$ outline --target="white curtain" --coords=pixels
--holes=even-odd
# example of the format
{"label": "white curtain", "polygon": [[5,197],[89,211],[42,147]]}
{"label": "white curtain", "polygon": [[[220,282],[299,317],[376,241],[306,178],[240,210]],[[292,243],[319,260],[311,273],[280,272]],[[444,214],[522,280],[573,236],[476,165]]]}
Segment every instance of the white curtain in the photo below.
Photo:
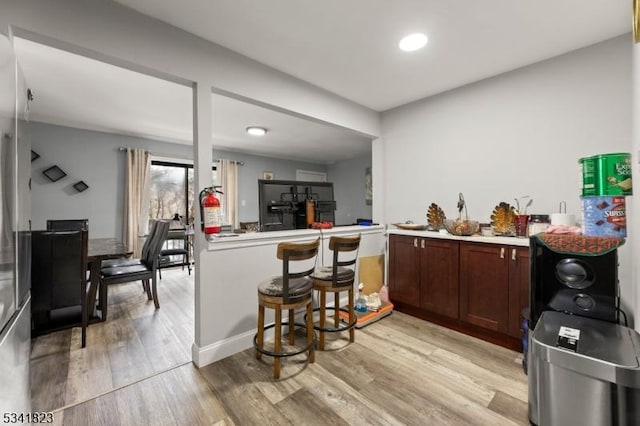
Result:
{"label": "white curtain", "polygon": [[150,171],[150,156],[149,152],[142,149],[127,148],[125,187],[124,220],[123,239],[125,243],[133,252],[135,257],[139,257],[141,249],[140,236],[146,235],[148,228],[148,220]]}
{"label": "white curtain", "polygon": [[221,159],[219,163],[219,168],[218,173],[220,185],[222,186],[222,191],[224,194],[220,195],[221,206],[225,215],[225,223],[230,224],[232,229],[239,228],[237,208],[237,169],[238,167],[237,162],[225,159]]}

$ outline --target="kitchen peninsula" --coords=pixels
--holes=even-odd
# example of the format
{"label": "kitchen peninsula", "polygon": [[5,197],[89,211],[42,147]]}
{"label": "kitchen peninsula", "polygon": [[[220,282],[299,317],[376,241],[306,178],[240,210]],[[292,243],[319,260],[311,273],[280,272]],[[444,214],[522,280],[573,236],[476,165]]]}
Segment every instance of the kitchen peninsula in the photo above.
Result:
{"label": "kitchen peninsula", "polygon": [[[208,310],[212,305],[220,308],[213,312],[206,311],[207,321],[202,325],[206,340],[215,343],[201,347],[194,345],[192,349],[193,360],[198,365],[204,365],[252,346],[257,322],[257,287],[260,282],[271,276],[282,274],[282,263],[276,258],[277,245],[282,242],[301,242],[321,238],[321,246],[317,260],[318,265],[330,265],[332,261],[332,252],[328,249],[330,236],[344,236],[361,234],[361,241],[358,255],[359,259],[371,256],[383,256],[385,252],[385,229],[383,225],[363,226],[340,226],[329,229],[305,229],[249,233],[225,237],[214,237],[207,245],[207,249],[210,254],[206,265],[201,265],[206,271],[203,286],[210,287],[201,301],[201,309]],[[272,313],[268,313],[266,322],[273,321]],[[360,261],[356,265],[356,273],[360,275]],[[209,300],[212,296],[219,300]]]}
{"label": "kitchen peninsula", "polygon": [[521,350],[520,332],[521,310],[528,306],[529,294],[529,238],[470,236],[454,236],[447,233],[393,229],[388,231],[388,281],[390,297],[396,309],[409,314],[515,350]]}

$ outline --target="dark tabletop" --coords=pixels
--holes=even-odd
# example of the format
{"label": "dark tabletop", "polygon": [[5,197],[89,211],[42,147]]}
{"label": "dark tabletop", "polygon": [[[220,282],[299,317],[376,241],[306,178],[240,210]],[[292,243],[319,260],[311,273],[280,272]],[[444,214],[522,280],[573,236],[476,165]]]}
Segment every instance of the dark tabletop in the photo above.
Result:
{"label": "dark tabletop", "polygon": [[123,257],[132,254],[132,250],[129,250],[127,246],[120,240],[113,238],[98,238],[94,239],[89,239],[88,244],[88,260],[91,261]]}

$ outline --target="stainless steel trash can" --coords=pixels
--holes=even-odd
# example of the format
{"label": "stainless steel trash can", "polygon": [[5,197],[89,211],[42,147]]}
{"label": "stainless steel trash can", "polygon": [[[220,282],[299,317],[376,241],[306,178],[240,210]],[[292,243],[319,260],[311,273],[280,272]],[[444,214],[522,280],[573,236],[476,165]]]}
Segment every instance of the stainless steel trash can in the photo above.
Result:
{"label": "stainless steel trash can", "polygon": [[[529,373],[529,420],[534,424],[542,426],[569,425],[589,426],[624,425],[640,425],[640,336],[634,330],[614,323],[546,310],[541,316],[530,338],[528,363]],[[579,331],[579,337],[569,344],[576,343],[575,351],[558,346],[562,327],[562,334]],[[567,343],[565,338],[561,343]]]}

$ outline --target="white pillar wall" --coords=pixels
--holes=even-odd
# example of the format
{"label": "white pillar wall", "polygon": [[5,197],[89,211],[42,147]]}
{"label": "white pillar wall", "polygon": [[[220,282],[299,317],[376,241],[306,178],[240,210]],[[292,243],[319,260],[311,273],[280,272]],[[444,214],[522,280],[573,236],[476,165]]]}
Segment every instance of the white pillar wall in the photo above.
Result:
{"label": "white pillar wall", "polygon": [[[638,259],[640,255],[640,157],[640,55],[640,43],[636,43],[633,47],[632,78],[632,88],[633,92],[632,99],[632,139],[631,143],[632,161],[633,166],[632,177],[634,184],[634,196],[627,197],[627,225],[628,237],[627,242],[631,244],[632,284],[634,303],[634,312],[637,312],[636,317],[640,317],[640,297],[637,286],[640,281],[640,263]],[[635,321],[635,329],[640,332],[640,321]]]}
{"label": "white pillar wall", "polygon": [[[194,142],[193,147],[195,171],[195,193],[196,199],[201,189],[212,185],[211,165],[213,160],[212,131],[212,116],[211,85],[201,81],[193,85],[193,128]],[[192,352],[197,352],[203,341],[202,333],[203,325],[201,320],[203,312],[208,308],[204,305],[208,299],[216,296],[208,294],[210,287],[204,285],[206,277],[206,271],[201,266],[206,256],[208,244],[200,227],[201,220],[200,209],[195,208],[195,235],[193,235],[195,268],[194,272],[195,288],[195,320],[194,343],[192,347]],[[199,205],[199,200],[196,200],[197,206]]]}

